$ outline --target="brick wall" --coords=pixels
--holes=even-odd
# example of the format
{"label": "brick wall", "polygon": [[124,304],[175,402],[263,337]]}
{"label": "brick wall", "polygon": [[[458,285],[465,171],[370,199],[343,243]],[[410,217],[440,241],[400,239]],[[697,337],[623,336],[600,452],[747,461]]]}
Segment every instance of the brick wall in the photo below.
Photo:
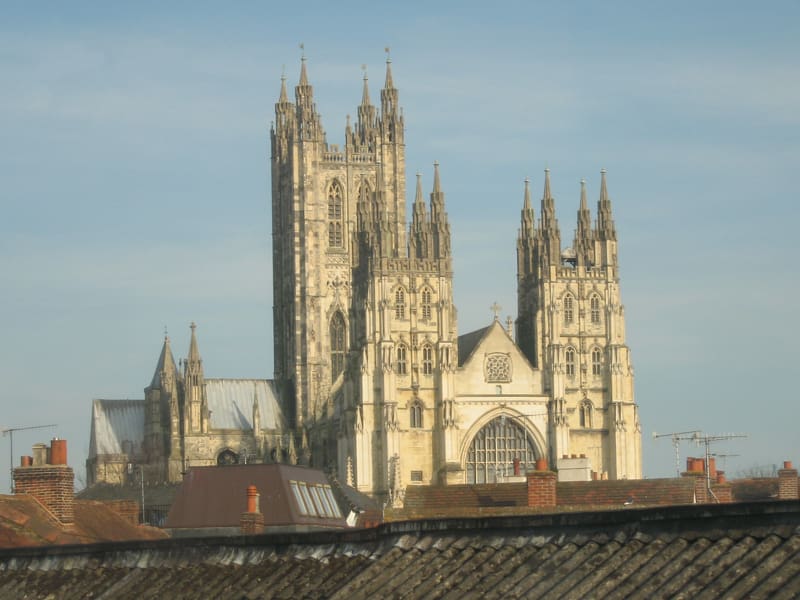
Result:
{"label": "brick wall", "polygon": [[74,473],[72,468],[66,465],[44,465],[40,466],[22,467],[14,469],[14,480],[16,494],[28,494],[36,498],[52,512],[59,521],[66,524],[74,522]]}
{"label": "brick wall", "polygon": [[552,507],[556,506],[556,473],[549,471],[531,471],[527,473],[527,495],[529,507]]}
{"label": "brick wall", "polygon": [[798,470],[792,467],[792,462],[786,461],[783,469],[778,469],[778,498],[784,500],[799,499],[798,492]]}
{"label": "brick wall", "polygon": [[259,513],[253,513],[245,512],[241,514],[240,527],[242,535],[251,535],[263,533],[265,526],[265,520],[263,514]]}

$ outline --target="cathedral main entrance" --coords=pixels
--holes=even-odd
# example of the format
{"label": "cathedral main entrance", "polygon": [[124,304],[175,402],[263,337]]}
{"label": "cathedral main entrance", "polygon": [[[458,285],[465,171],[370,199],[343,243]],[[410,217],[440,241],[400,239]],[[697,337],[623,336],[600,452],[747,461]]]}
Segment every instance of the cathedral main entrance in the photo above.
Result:
{"label": "cathedral main entrance", "polygon": [[519,422],[512,417],[502,415],[489,422],[476,434],[468,450],[466,466],[466,483],[497,483],[514,474],[514,458],[519,459],[521,472],[534,468],[536,459],[539,455],[536,451],[536,446],[532,437]]}

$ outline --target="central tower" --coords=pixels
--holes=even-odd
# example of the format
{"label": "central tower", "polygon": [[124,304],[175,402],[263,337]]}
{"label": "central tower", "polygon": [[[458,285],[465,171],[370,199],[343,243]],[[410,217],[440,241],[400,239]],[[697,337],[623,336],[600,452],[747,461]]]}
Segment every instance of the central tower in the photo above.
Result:
{"label": "central tower", "polygon": [[347,118],[344,147],[328,143],[308,79],[306,61],[303,57],[294,102],[290,102],[283,77],[271,135],[274,326],[274,375],[298,444],[315,466],[334,466],[362,489],[377,494],[387,493],[399,450],[397,415],[418,411],[420,425],[427,419],[430,435],[420,443],[432,473],[434,445],[433,423],[435,407],[442,393],[452,395],[452,386],[442,382],[442,373],[451,378],[455,368],[455,316],[452,304],[452,272],[449,229],[437,164],[429,207],[424,203],[419,176],[410,230],[406,233],[404,124],[389,60],[378,107],[372,104],[366,75],[354,125]]}

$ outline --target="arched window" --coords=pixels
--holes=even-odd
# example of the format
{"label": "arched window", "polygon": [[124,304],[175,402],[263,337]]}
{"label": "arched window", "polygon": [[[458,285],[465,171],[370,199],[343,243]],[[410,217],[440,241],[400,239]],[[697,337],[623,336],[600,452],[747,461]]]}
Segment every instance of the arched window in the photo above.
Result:
{"label": "arched window", "polygon": [[334,181],[328,188],[328,239],[330,247],[340,248],[343,247],[343,224],[342,189],[338,181]]}
{"label": "arched window", "polygon": [[575,351],[572,347],[568,347],[565,352],[565,363],[566,375],[571,376],[575,376]]}
{"label": "arched window", "polygon": [[427,375],[431,375],[433,372],[433,348],[429,345],[424,345],[422,349],[422,370],[423,374]]}
{"label": "arched window", "polygon": [[566,294],[564,298],[563,304],[564,324],[567,325],[572,324],[574,320],[574,300],[571,294]]}
{"label": "arched window", "polygon": [[596,347],[592,350],[591,354],[592,370],[592,375],[600,375],[602,367],[602,353],[600,349]]}
{"label": "arched window", "polygon": [[395,317],[398,319],[405,319],[405,292],[403,288],[399,287],[395,293]]}
{"label": "arched window", "polygon": [[532,438],[514,418],[502,416],[492,420],[477,433],[468,450],[466,469],[467,483],[494,483],[504,476],[513,475],[514,458],[519,459],[522,472],[534,466],[537,456]]}
{"label": "arched window", "polygon": [[423,320],[427,320],[431,319],[431,290],[428,288],[423,288],[421,295],[421,317]]}
{"label": "arched window", "polygon": [[396,347],[396,367],[398,375],[403,375],[407,374],[407,349],[405,345],[401,344]]}
{"label": "arched window", "polygon": [[423,428],[423,408],[421,402],[417,400],[418,401],[414,401],[410,407],[410,428]]}
{"label": "arched window", "polygon": [[592,324],[598,324],[601,322],[600,319],[600,298],[597,294],[593,294],[590,299],[590,316]]}
{"label": "arched window", "polygon": [[217,465],[222,466],[233,465],[238,463],[238,455],[229,449],[221,451],[217,458]]}
{"label": "arched window", "polygon": [[592,420],[593,406],[591,401],[585,398],[580,405],[580,426],[584,428],[592,428]]}
{"label": "arched window", "polygon": [[345,320],[341,313],[337,311],[333,316],[330,323],[331,362],[331,373],[332,381],[335,381],[344,370],[346,346],[346,333]]}

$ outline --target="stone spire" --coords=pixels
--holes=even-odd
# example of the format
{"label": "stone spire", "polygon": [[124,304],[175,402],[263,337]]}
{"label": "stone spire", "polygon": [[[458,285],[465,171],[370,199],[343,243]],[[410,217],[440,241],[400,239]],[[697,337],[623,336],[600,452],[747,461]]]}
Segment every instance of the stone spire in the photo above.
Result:
{"label": "stone spire", "polygon": [[450,231],[448,219],[445,209],[445,199],[444,194],[441,190],[441,186],[438,162],[434,162],[434,175],[433,190],[430,196],[431,218],[431,225],[433,240],[433,258],[442,259],[450,259]]}
{"label": "stone spire", "polygon": [[190,327],[191,331],[191,335],[190,346],[188,355],[187,360],[188,363],[194,363],[198,364],[202,363],[200,356],[196,335],[196,324],[193,322],[191,322]]}
{"label": "stone spire", "polygon": [[301,61],[301,67],[299,84],[295,87],[295,96],[297,116],[297,121],[300,133],[302,139],[313,139],[319,137],[324,137],[319,116],[316,111],[316,109],[313,99],[313,88],[309,83],[307,72],[305,53],[302,54]]}
{"label": "stone spire", "polygon": [[537,247],[538,233],[535,227],[535,214],[531,204],[530,189],[530,180],[526,177],[524,181],[524,196],[523,207],[521,211],[521,223],[517,243],[518,273],[518,277],[523,277],[535,271],[535,254]]}
{"label": "stone spire", "polygon": [[398,91],[394,86],[391,65],[391,59],[388,48],[386,48],[387,57],[386,62],[386,75],[384,87],[381,91],[381,111],[380,124],[383,138],[385,142],[401,141],[403,136],[403,118],[399,106]]}
{"label": "stone spire", "polygon": [[420,258],[418,259],[430,258],[432,254],[431,240],[431,232],[430,223],[427,212],[422,189],[421,174],[417,173],[416,178],[416,194],[412,214],[412,222],[410,227],[411,251],[412,258]]}
{"label": "stone spire", "polygon": [[177,369],[171,349],[169,336],[165,335],[164,341],[159,359],[151,382],[150,387],[154,389],[161,389],[163,384],[166,384],[169,377],[173,381],[178,378],[178,374]]}
{"label": "stone spire", "polygon": [[576,255],[577,264],[589,267],[593,262],[593,232],[591,226],[591,217],[587,202],[586,193],[585,180],[581,179],[580,205],[577,214],[577,226],[574,244],[574,248]]}
{"label": "stone spire", "polygon": [[530,180],[526,177],[524,181],[524,197],[523,208],[521,212],[521,235],[532,238],[535,236],[535,214],[532,206],[530,192]]}
{"label": "stone spire", "polygon": [[560,265],[560,232],[557,220],[555,214],[555,203],[551,193],[550,178],[550,172],[547,167],[545,170],[545,179],[543,195],[541,203],[541,212],[540,229],[541,237],[544,243],[544,248],[546,261],[551,265]]}
{"label": "stone spire", "polygon": [[616,234],[615,227],[612,215],[611,202],[607,192],[606,173],[606,169],[601,169],[601,182],[600,197],[598,203],[597,228],[596,232],[598,240],[605,241],[616,241]]}
{"label": "stone spire", "polygon": [[194,432],[207,432],[209,414],[206,401],[204,373],[196,336],[196,325],[192,321],[190,346],[188,356],[184,363],[184,379],[187,410],[185,410],[184,419],[185,423],[184,430]]}
{"label": "stone spire", "polygon": [[377,123],[376,108],[371,104],[368,85],[368,76],[365,67],[363,79],[363,83],[362,100],[357,112],[356,135],[359,144],[367,146],[373,146],[375,138]]}

